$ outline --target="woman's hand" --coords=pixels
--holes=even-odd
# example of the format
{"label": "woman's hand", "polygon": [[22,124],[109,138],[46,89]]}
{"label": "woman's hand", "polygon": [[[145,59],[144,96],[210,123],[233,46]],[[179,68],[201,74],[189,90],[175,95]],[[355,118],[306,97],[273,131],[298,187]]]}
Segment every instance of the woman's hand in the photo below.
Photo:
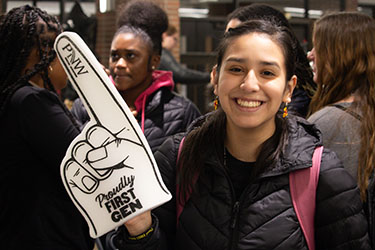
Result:
{"label": "woman's hand", "polygon": [[131,111],[135,118],[138,114],[137,110],[133,107],[129,106],[130,111]]}
{"label": "woman's hand", "polygon": [[125,223],[124,224],[128,231],[131,236],[135,236],[139,235],[143,233],[151,227],[152,223],[151,211],[149,210],[129,220]]}

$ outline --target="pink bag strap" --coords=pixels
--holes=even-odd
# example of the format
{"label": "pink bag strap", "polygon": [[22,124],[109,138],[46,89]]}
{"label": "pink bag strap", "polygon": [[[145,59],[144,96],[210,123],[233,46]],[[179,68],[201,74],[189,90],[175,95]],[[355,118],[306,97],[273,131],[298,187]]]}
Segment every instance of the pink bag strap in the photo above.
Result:
{"label": "pink bag strap", "polygon": [[[189,189],[184,200],[180,201],[180,191],[178,181],[179,173],[178,175],[179,170],[183,167],[182,166],[181,164],[177,166],[176,179],[176,223],[177,227],[179,223],[179,218],[183,210],[186,203],[189,199],[192,192],[193,192],[192,188]],[[179,160],[179,159],[182,149],[185,138],[186,137],[183,137],[180,143],[177,158],[177,164]],[[192,187],[197,182],[198,178],[198,174],[195,174],[192,181]]]}
{"label": "pink bag strap", "polygon": [[307,168],[291,172],[289,176],[290,191],[294,208],[301,226],[304,235],[308,246],[309,250],[315,250],[314,217],[315,216],[316,190],[318,184],[320,169],[321,158],[323,150],[323,145],[315,149],[312,160],[312,167]]}
{"label": "pink bag strap", "polygon": [[[178,226],[180,214],[182,213],[184,206],[186,201],[189,197],[185,200],[180,202],[180,197],[179,190],[180,192],[178,181],[179,171],[181,168],[181,164],[176,167],[177,171],[176,172],[176,220]],[[183,137],[180,143],[178,151],[177,160],[177,164],[179,161],[179,160],[183,145],[185,138],[186,137]],[[190,196],[190,193],[187,195]]]}

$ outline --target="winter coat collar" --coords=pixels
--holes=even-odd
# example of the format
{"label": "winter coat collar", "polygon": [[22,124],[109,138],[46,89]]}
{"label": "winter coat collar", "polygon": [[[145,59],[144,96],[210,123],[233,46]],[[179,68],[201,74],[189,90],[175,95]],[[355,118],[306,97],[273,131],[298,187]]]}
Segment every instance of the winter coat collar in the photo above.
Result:
{"label": "winter coat collar", "polygon": [[285,147],[284,152],[280,155],[280,159],[275,166],[267,170],[261,174],[261,177],[265,177],[283,174],[288,173],[295,170],[307,168],[312,166],[312,158],[315,148],[323,145],[322,140],[321,132],[316,128],[316,126],[310,123],[306,120],[302,118],[297,116],[289,115],[287,119],[287,124],[289,135],[287,144]]}
{"label": "winter coat collar", "polygon": [[[312,166],[312,157],[315,148],[323,145],[321,132],[317,129],[315,125],[300,117],[292,115],[288,115],[287,121],[288,133],[289,131],[288,141],[283,153],[281,154],[278,162],[272,167],[267,169],[261,174],[259,178],[275,176],[291,172],[299,169],[303,169]],[[193,124],[189,127],[189,131],[201,125],[211,113],[209,113],[195,120]],[[214,153],[207,153],[208,157],[206,159],[206,163],[215,165],[220,164]]]}
{"label": "winter coat collar", "polygon": [[152,74],[152,83],[143,93],[139,95],[135,102],[136,109],[139,114],[141,111],[141,127],[143,134],[144,132],[145,116],[145,111],[146,103],[148,96],[149,96],[158,90],[163,87],[166,87],[173,91],[174,85],[174,84],[172,76],[172,72],[166,71],[154,70]]}
{"label": "winter coat collar", "polygon": [[173,91],[174,85],[174,84],[172,76],[172,72],[168,71],[154,70],[152,74],[152,84],[142,93],[138,96],[135,102],[136,110],[139,112],[144,109],[144,105],[147,99],[147,97],[151,95],[159,89],[163,87],[166,87]]}

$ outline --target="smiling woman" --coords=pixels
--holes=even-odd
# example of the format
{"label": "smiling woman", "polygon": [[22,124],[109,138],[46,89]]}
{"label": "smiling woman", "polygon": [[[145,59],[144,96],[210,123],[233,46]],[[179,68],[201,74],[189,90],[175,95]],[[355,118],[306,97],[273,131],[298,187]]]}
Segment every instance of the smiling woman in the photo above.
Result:
{"label": "smiling woman", "polygon": [[[215,91],[222,105],[217,110],[195,121],[188,132],[174,136],[163,143],[154,155],[165,184],[174,196],[172,200],[153,210],[153,217],[150,212],[134,218],[118,231],[113,243],[120,249],[132,250],[139,249],[177,249],[181,250],[210,249],[220,250],[233,249],[315,249],[308,246],[294,203],[289,181],[291,175],[303,170],[310,173],[313,153],[322,143],[320,132],[304,119],[292,115],[282,116],[284,104],[290,102],[293,90],[296,84],[294,47],[289,30],[266,21],[254,20],[242,24],[226,33],[218,49],[217,66],[213,70]],[[315,200],[315,217],[308,219],[314,222],[313,229],[316,249],[338,248],[343,249],[370,249],[366,223],[356,183],[344,169],[333,152],[324,149],[321,159],[318,186]],[[139,234],[141,239],[133,239]]]}
{"label": "smiling woman", "polygon": [[316,89],[316,85],[313,80],[313,74],[305,53],[297,37],[294,33],[289,22],[284,13],[275,8],[270,6],[271,5],[254,3],[254,4],[243,6],[236,9],[227,16],[226,32],[229,28],[233,28],[246,21],[259,19],[269,21],[288,28],[291,32],[291,37],[294,43],[296,54],[296,67],[295,74],[297,77],[297,81],[296,88],[294,89],[292,98],[289,107],[290,112],[304,117],[306,116],[311,98]]}
{"label": "smiling woman", "polygon": [[[213,75],[215,79],[214,84],[214,93],[219,96],[221,106],[227,115],[227,134],[237,133],[243,131],[243,135],[238,134],[237,136],[233,134],[234,138],[245,138],[253,133],[258,137],[267,138],[271,136],[275,130],[275,116],[282,102],[287,104],[291,102],[291,96],[296,83],[296,76],[287,76],[283,52],[279,45],[270,39],[268,35],[257,33],[253,33],[244,35],[234,41],[232,45],[223,56],[222,64],[213,70]],[[250,159],[245,159],[251,155],[245,152],[243,156],[237,155],[238,158],[245,161],[256,161],[256,155]],[[230,143],[229,151],[239,152],[240,148],[234,149],[236,143]]]}

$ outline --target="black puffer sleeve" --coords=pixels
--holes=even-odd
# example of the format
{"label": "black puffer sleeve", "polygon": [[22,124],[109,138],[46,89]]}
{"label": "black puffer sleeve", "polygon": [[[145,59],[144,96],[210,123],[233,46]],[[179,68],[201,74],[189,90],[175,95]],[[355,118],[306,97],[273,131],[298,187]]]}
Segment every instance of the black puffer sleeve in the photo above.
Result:
{"label": "black puffer sleeve", "polygon": [[73,103],[73,105],[71,111],[71,112],[77,119],[82,125],[81,124],[81,128],[82,130],[84,126],[90,119],[90,118],[87,111],[84,106],[82,100],[79,98],[77,98]]}
{"label": "black puffer sleeve", "polygon": [[183,123],[182,127],[185,129],[182,131],[186,131],[186,130],[194,120],[200,117],[201,115],[200,111],[198,109],[194,103],[190,101],[185,101],[183,111],[185,112],[183,118]]}
{"label": "black puffer sleeve", "polygon": [[115,235],[113,238],[113,242],[108,248],[108,249],[131,250],[162,250],[166,249],[165,242],[166,242],[163,238],[162,233],[159,226],[159,220],[153,213],[152,218],[152,224],[153,232],[144,238],[137,240],[129,240],[129,234],[125,226],[119,227],[117,231],[114,231]]}
{"label": "black puffer sleeve", "polygon": [[166,186],[172,195],[172,199],[161,206],[153,210],[153,221],[154,233],[145,239],[130,242],[126,240],[127,234],[125,227],[121,227],[121,230],[117,230],[117,235],[114,239],[115,245],[121,250],[161,250],[174,249],[174,243],[176,227],[176,201],[175,197],[176,189],[176,164],[179,145],[184,133],[181,133],[174,136],[170,137],[159,147],[154,156],[159,168],[161,175]]}
{"label": "black puffer sleeve", "polygon": [[159,218],[159,223],[161,231],[164,233],[164,239],[169,247],[165,249],[174,249],[175,236],[176,232],[176,171],[177,167],[176,165],[179,146],[182,139],[185,133],[181,133],[167,139],[159,148],[155,154],[155,158],[157,162],[161,175],[166,186],[172,195],[172,199],[168,202],[154,210],[155,215]]}
{"label": "black puffer sleeve", "polygon": [[367,223],[362,203],[356,182],[350,174],[344,169],[342,164],[335,154],[327,149],[324,149],[322,160],[316,199],[315,230],[316,249],[329,249],[342,250],[351,249],[356,250],[367,249],[371,249],[367,231]]}

